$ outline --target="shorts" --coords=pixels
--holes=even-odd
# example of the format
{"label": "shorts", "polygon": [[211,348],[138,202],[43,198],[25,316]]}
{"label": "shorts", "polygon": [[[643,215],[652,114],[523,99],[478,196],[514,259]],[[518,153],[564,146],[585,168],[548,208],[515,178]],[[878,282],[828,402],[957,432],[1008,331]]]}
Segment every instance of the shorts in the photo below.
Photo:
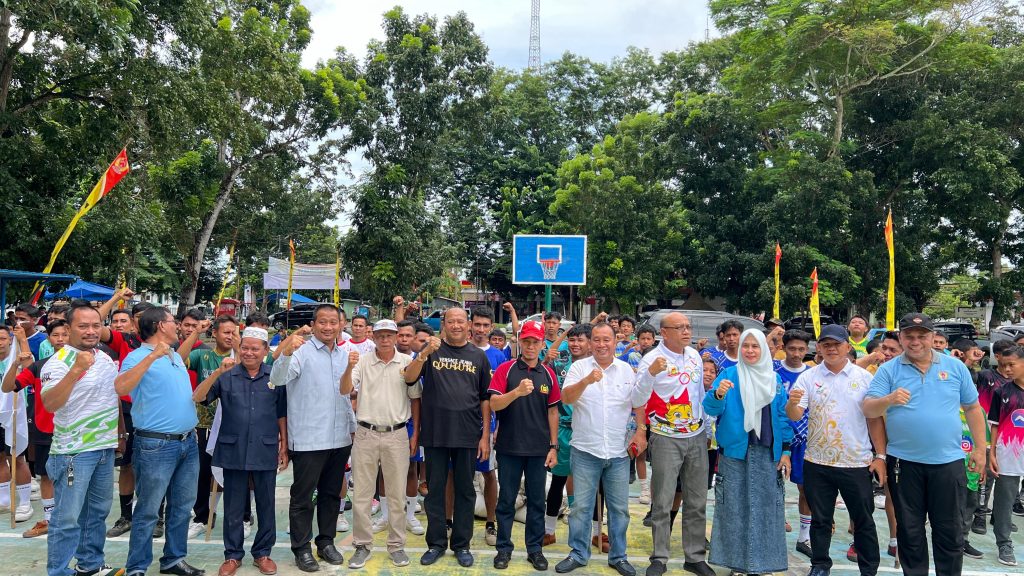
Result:
{"label": "shorts", "polygon": [[31,464],[32,472],[35,475],[41,477],[48,477],[46,467],[51,447],[50,443],[34,443],[34,459]]}
{"label": "shorts", "polygon": [[[424,462],[423,454],[423,450],[422,446],[418,446],[416,455],[410,457],[410,462]],[[413,421],[410,419],[407,423],[407,427],[408,437],[411,439],[413,435]]]}
{"label": "shorts", "polygon": [[124,452],[119,456],[115,458],[115,466],[130,466],[132,463],[132,458],[134,442],[134,430],[133,421],[131,415],[131,402],[121,400],[121,409],[124,422],[124,431],[126,435]]}
{"label": "shorts", "polygon": [[798,485],[803,485],[803,476],[804,458],[806,447],[805,443],[790,446],[792,471],[790,477],[791,482]]}
{"label": "shorts", "polygon": [[558,442],[557,463],[551,470],[551,474],[566,477],[571,475],[571,462],[570,458],[571,450],[570,443],[572,436],[572,428],[565,428],[560,426],[558,430]]}
{"label": "shorts", "polygon": [[492,447],[488,459],[484,461],[478,461],[476,464],[476,472],[487,473],[497,470],[496,457],[496,452]]}

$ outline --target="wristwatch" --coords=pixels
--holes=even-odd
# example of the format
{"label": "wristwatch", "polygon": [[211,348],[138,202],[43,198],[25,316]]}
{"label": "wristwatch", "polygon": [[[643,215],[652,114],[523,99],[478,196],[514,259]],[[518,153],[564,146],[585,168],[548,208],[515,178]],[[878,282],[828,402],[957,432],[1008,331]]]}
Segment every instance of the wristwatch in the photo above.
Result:
{"label": "wristwatch", "polygon": [[879,454],[875,454],[874,459],[879,459],[883,461],[883,462],[886,461],[886,454],[882,453],[877,453]]}
{"label": "wristwatch", "polygon": [[557,444],[549,444],[549,449],[554,450],[555,450],[558,448]]}

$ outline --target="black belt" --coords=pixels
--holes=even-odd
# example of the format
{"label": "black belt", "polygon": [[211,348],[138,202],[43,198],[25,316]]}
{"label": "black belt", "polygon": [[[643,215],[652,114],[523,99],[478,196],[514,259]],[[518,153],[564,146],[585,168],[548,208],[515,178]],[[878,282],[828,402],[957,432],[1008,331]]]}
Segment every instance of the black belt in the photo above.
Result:
{"label": "black belt", "polygon": [[190,431],[180,434],[173,434],[147,431],[145,430],[136,429],[133,434],[139,437],[171,441],[184,441],[192,435],[194,431]]}
{"label": "black belt", "polygon": [[357,421],[358,424],[363,427],[375,432],[392,432],[406,427],[406,423],[404,422],[398,424],[386,426],[372,424],[362,421]]}

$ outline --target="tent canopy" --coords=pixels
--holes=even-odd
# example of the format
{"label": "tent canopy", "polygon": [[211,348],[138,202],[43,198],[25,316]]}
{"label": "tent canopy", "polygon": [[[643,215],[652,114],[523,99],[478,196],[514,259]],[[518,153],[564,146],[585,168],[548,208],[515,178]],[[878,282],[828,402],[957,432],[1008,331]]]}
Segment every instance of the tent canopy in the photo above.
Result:
{"label": "tent canopy", "polygon": [[105,301],[111,298],[115,292],[114,288],[109,287],[81,280],[77,280],[64,291],[56,293],[46,292],[44,296],[48,299],[52,299],[56,297],[77,298],[93,301]]}
{"label": "tent canopy", "polygon": [[17,281],[35,281],[37,280],[46,282],[61,281],[71,282],[77,280],[77,276],[66,274],[50,274],[4,269],[0,269],[0,310],[6,309],[6,294],[8,282]]}
{"label": "tent canopy", "polygon": [[[309,298],[293,291],[292,296],[292,303],[316,303],[317,301]],[[267,295],[267,299],[272,302],[277,302],[279,299],[283,301],[287,300],[287,292],[274,292]]]}

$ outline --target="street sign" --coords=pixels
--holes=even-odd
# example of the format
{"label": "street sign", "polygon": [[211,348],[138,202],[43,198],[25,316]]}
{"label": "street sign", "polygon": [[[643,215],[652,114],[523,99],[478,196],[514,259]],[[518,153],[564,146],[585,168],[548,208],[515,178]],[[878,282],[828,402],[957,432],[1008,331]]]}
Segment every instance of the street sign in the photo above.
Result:
{"label": "street sign", "polygon": [[586,285],[587,251],[587,235],[515,235],[513,241],[513,284],[565,285]]}

